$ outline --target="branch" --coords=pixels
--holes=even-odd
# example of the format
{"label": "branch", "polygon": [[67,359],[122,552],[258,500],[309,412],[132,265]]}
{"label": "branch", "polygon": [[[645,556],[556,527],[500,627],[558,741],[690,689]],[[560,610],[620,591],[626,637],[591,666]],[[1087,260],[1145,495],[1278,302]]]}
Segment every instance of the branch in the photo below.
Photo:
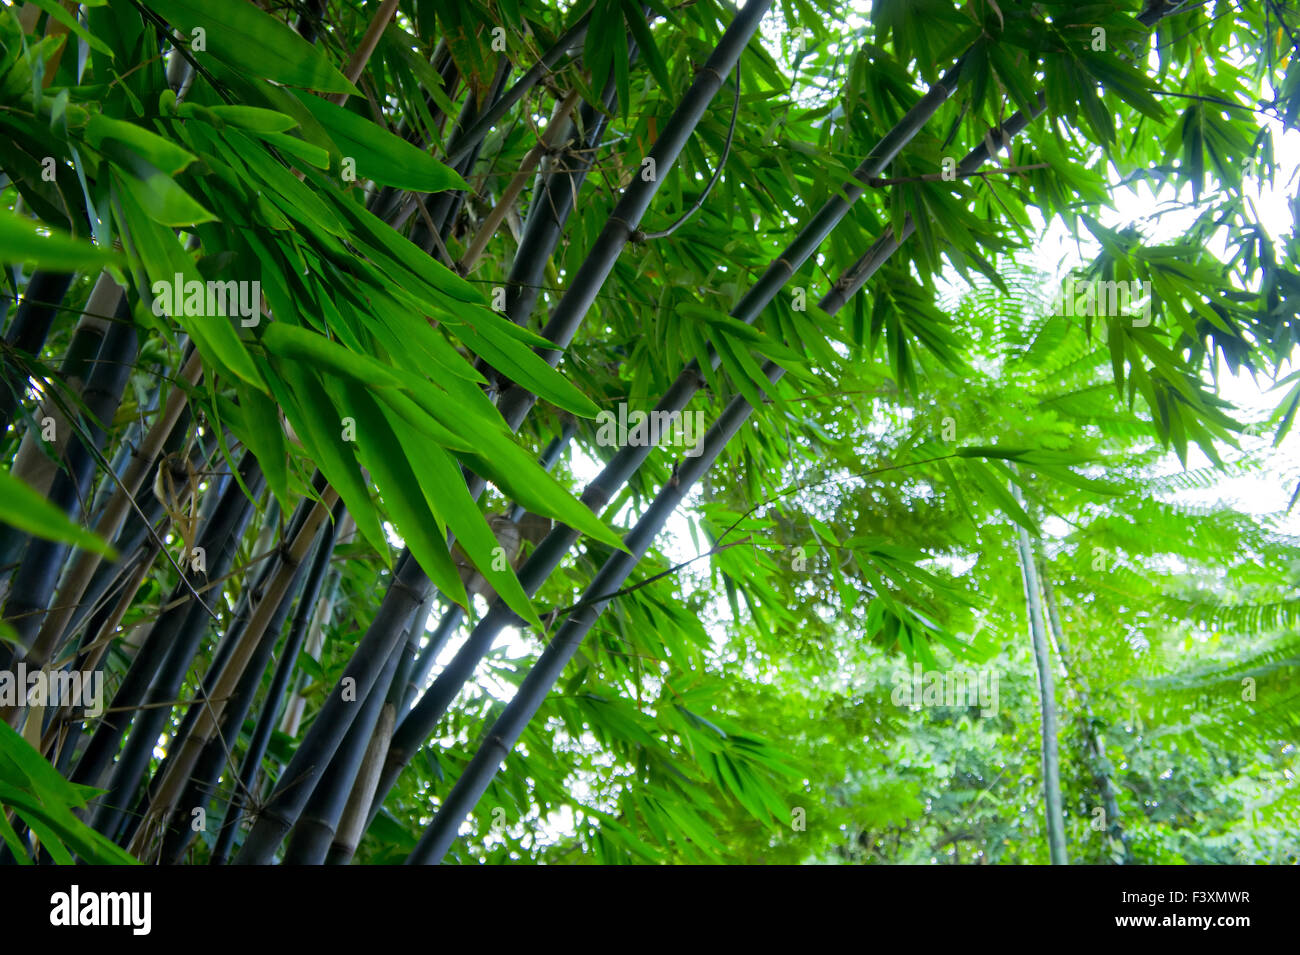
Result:
{"label": "branch", "polygon": [[735,71],[735,92],[731,117],[728,132],[718,164],[712,177],[701,194],[687,211],[665,230],[651,233],[635,230],[630,241],[639,242],[668,237],[700,209],[718,181],[729,156],[736,126],[741,93],[740,70],[741,57],[737,57]]}
{"label": "branch", "polygon": [[[350,60],[344,72],[349,82],[355,84],[366,66],[382,34],[395,14],[399,0],[385,0],[370,23],[357,49]],[[331,97],[330,102],[342,107],[350,94],[341,92]]]}

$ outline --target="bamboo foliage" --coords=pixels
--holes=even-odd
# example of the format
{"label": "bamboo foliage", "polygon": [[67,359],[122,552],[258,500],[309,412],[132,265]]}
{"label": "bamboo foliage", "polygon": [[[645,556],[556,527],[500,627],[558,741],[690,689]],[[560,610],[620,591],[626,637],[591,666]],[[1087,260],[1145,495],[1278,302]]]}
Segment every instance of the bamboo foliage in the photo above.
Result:
{"label": "bamboo foliage", "polygon": [[[4,630],[0,662],[105,678],[112,700],[95,718],[67,705],[6,707],[6,719],[97,800],[61,790],[59,841],[25,808],[0,834],[14,859],[41,848],[102,859],[105,839],[142,861],[236,863],[469,860],[482,852],[549,854],[530,829],[557,811],[576,821],[563,842],[596,859],[715,861],[726,852],[709,822],[736,809],[765,831],[787,826],[793,760],[727,707],[710,636],[726,621],[793,641],[803,579],[767,551],[788,527],[803,526],[831,553],[837,604],[859,584],[866,599],[845,621],[909,661],[967,652],[961,626],[980,599],[860,514],[843,529],[780,502],[814,465],[870,454],[870,421],[926,416],[952,377],[981,381],[992,363],[1032,390],[1054,375],[1079,387],[1050,397],[1069,434],[997,411],[972,384],[954,415],[971,441],[912,436],[882,468],[920,474],[964,508],[963,548],[995,517],[1015,527],[1032,611],[1039,508],[1103,495],[1090,427],[1216,461],[1242,429],[1205,377],[1218,363],[1275,376],[1300,339],[1294,238],[1269,236],[1248,194],[1272,175],[1272,121],[1291,124],[1286,8],[1207,10],[1195,4],[908,3],[880,0],[857,27],[833,3],[584,1],[566,10],[531,2],[321,4],[285,12],[239,0],[111,0],[77,9],[72,26],[42,5],[0,13],[0,78],[14,106],[0,112],[0,247],[6,267],[0,429],[14,485],[47,508],[0,505]],[[1037,221],[1058,222],[1096,245],[1071,282],[1143,289],[1142,306],[1009,316],[987,302],[957,321],[940,306],[940,278],[959,277],[1009,296],[1019,274],[1005,265]],[[1195,222],[1169,242],[1146,224],[1107,226],[1119,176],[1185,191]],[[1065,861],[1068,780],[1044,765],[1052,861]],[[680,513],[697,539],[698,563],[671,563],[664,531]],[[1034,625],[1047,751],[1053,696],[1046,623]],[[521,551],[498,533],[527,512],[553,528]],[[1121,816],[1101,742],[1089,743],[1111,820]],[[1168,618],[1212,613],[1199,598],[1165,595]],[[1208,69],[1204,50],[1247,49],[1243,61]],[[466,818],[509,819],[457,845]],[[656,423],[699,421],[692,448]],[[1043,570],[1054,641],[1067,636]],[[607,435],[633,413],[657,430]],[[1242,530],[1261,549],[1280,547],[1273,532]],[[1279,441],[1293,420],[1294,400],[1273,419]],[[708,582],[697,595],[671,593],[676,579]],[[1289,607],[1280,585],[1260,605]]]}

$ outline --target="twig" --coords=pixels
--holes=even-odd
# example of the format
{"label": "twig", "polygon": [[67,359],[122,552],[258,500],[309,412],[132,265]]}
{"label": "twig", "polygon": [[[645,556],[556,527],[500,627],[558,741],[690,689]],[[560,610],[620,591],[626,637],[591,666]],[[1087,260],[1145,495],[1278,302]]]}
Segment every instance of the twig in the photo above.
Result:
{"label": "twig", "polygon": [[740,66],[743,55],[737,58],[735,69],[735,90],[732,113],[726,140],[716,168],[711,179],[701,194],[687,211],[667,228],[663,230],[649,233],[637,230],[632,233],[631,241],[640,242],[667,237],[674,233],[700,209],[718,181],[729,156],[737,121],[741,92]]}

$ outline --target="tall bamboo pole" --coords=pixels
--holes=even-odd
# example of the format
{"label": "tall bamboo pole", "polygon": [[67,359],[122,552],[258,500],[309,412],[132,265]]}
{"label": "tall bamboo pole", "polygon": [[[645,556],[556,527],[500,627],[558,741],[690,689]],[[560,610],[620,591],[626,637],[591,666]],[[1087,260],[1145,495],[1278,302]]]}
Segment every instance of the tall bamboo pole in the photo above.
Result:
{"label": "tall bamboo pole", "polygon": [[[88,413],[74,424],[69,421],[62,465],[44,496],[71,517],[78,518],[89,495],[98,455],[107,440],[109,430],[137,353],[138,338],[120,289],[115,321],[93,316],[83,316],[82,324],[86,339],[98,339],[82,397]],[[59,571],[70,548],[66,543],[33,537],[13,578],[4,613],[14,630],[19,647],[25,652],[31,648],[56,587]]]}
{"label": "tall bamboo pole", "polygon": [[[95,533],[106,539],[114,539],[130,510],[131,502],[153,470],[164,445],[175,429],[188,402],[188,393],[185,386],[196,386],[202,375],[202,362],[197,350],[193,350],[179,373],[179,383],[169,394],[162,413],[139,446],[132,452],[130,466],[115,487],[102,515],[95,526]],[[46,616],[28,657],[33,664],[43,664],[60,647],[68,624],[101,560],[97,552],[82,549],[55,597],[53,610]]]}
{"label": "tall bamboo pole", "polygon": [[[322,562],[326,566],[332,554],[335,521],[329,520],[322,525],[310,562],[300,564],[288,591],[275,610],[253,655],[231,697],[226,701],[217,732],[206,744],[177,803],[177,808],[170,822],[164,825],[164,835],[158,858],[164,864],[179,864],[195,832],[191,822],[195,809],[206,810],[217,789],[219,778],[223,772],[238,773],[233,758],[243,727],[261,684],[279,637],[293,607],[293,598],[296,593],[299,608],[315,600],[307,587],[313,583],[314,571]],[[264,705],[274,710],[275,705],[268,696]]]}
{"label": "tall bamboo pole", "polygon": [[[883,170],[950,96],[961,76],[960,59],[874,147],[869,155],[853,173],[854,180],[826,203],[730,312],[733,317],[750,324],[818,247],[864,190],[863,183]],[[371,815],[372,819],[400,773],[428,736],[503,628],[519,620],[500,600],[494,603],[457,654],[395,731]],[[622,447],[580,497],[583,503],[598,513],[647,458],[653,448],[630,445]],[[551,574],[581,535],[567,526],[557,525],[519,571],[519,582],[530,597]],[[680,412],[705,382],[694,359],[681,373],[655,407],[655,413]],[[506,420],[515,427],[510,415],[523,416],[532,402],[516,388],[503,395],[502,406],[511,408]],[[546,333],[552,341],[565,334],[564,300],[560,302]],[[710,360],[716,365],[718,357],[710,348]]]}
{"label": "tall bamboo pole", "polygon": [[1120,848],[1122,863],[1132,863],[1134,859],[1130,840],[1122,825],[1116,786],[1114,769],[1105,751],[1104,743],[1097,729],[1092,703],[1093,698],[1088,679],[1076,664],[1062,625],[1041,537],[1035,538],[1035,560],[1047,612],[1047,620],[1067,681],[1077,695],[1081,712],[1080,722],[1088,750],[1088,760],[1101,797],[1105,814],[1105,832]]}
{"label": "tall bamboo pole", "polygon": [[21,361],[11,356],[14,351],[35,356],[39,354],[44,345],[55,316],[74,279],[73,273],[55,273],[39,270],[32,274],[24,291],[14,318],[5,332],[5,348],[0,351],[0,438],[4,437],[22,400],[27,377],[26,371],[21,365]]}
{"label": "tall bamboo pole", "polygon": [[[214,864],[223,864],[232,845],[242,811],[244,790],[252,791],[280,711],[280,705],[288,688],[329,568],[344,511],[344,504],[336,504],[332,519],[322,530],[322,539],[314,556],[295,614],[293,623],[284,643],[278,663],[238,776],[238,783],[232,795],[213,857]],[[177,849],[169,853],[164,846],[164,858],[173,863],[178,862],[190,840],[187,835]]]}
{"label": "tall bamboo pole", "polygon": [[[660,174],[649,180],[633,180],[565,296],[565,324],[575,329],[581,318],[576,306],[584,301],[583,313],[589,307],[654,194],[721,84],[723,76],[730,71],[770,5],[771,0],[751,0],[724,33],[719,44],[670,119],[652,150]],[[313,788],[355,716],[355,708],[349,708],[336,693],[331,694],[284,774],[293,780],[292,786],[278,786],[234,862],[250,864],[267,863],[301,812]],[[354,680],[358,695],[369,692],[402,633],[399,627],[425,593],[429,580],[413,561],[405,561],[342,679]],[[471,492],[478,494],[483,485],[481,480],[471,481]]]}
{"label": "tall bamboo pole", "polygon": [[288,543],[277,571],[269,582],[265,596],[254,612],[239,646],[235,648],[214,689],[213,698],[203,706],[194,729],[183,742],[173,761],[158,782],[157,794],[132,846],[133,851],[142,847],[139,834],[149,832],[149,823],[166,818],[175,808],[183,787],[204,747],[216,731],[227,699],[234,693],[245,668],[256,651],[261,638],[291,586],[299,566],[315,540],[318,531],[338,498],[337,493],[331,488],[326,490],[312,508],[295,538]]}
{"label": "tall bamboo pole", "polygon": [[[166,633],[175,627],[165,659],[152,679],[141,710],[135,717],[128,740],[116,762],[107,795],[101,798],[95,814],[93,827],[111,838],[115,835],[123,814],[130,806],[172,709],[167,703],[175,700],[208,627],[208,612],[195,600],[176,608],[176,613],[160,619],[155,625]],[[207,553],[205,572],[193,570],[187,562],[186,569],[190,586],[196,588],[203,585],[210,576],[219,578],[225,575],[233,562],[239,539],[252,511],[251,502],[233,505],[240,512],[234,523],[232,536]],[[257,488],[260,471],[251,454],[246,453],[240,467]],[[242,491],[235,485],[233,492],[243,498]]]}
{"label": "tall bamboo pole", "polygon": [[[1068,859],[1064,831],[1064,813],[1060,786],[1058,728],[1055,693],[1054,667],[1044,622],[1040,587],[1029,536],[1026,528],[1016,525],[1017,544],[1026,600],[1026,610],[1038,680],[1042,744],[1042,769],[1049,854],[1052,865],[1068,865]],[[1012,481],[1011,490],[1018,499],[1023,500],[1018,484]]]}
{"label": "tall bamboo pole", "polygon": [[[169,601],[170,607],[158,617],[128,670],[99,726],[81,757],[72,778],[72,782],[97,786],[117,753],[122,734],[132,722],[132,713],[144,700],[159,670],[171,659],[174,667],[179,667],[191,641],[196,650],[198,638],[187,636],[201,631],[199,626],[206,617],[206,611],[193,599],[187,581],[178,581]],[[238,484],[232,482],[226,489],[212,519],[200,532],[198,543],[208,556],[207,564],[215,576],[222,576],[233,560],[235,549],[253,509]],[[261,486],[261,471],[252,455],[245,455],[240,465],[244,483],[250,487]],[[186,647],[176,649],[180,641],[186,641]],[[182,655],[173,657],[173,650]]]}

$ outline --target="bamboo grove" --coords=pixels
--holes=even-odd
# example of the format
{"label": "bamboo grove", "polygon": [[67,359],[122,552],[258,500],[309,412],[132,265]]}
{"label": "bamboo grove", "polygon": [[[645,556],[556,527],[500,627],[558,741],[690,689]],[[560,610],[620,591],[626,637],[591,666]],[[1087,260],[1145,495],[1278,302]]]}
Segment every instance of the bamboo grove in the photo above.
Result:
{"label": "bamboo grove", "polygon": [[[1101,704],[1068,633],[1103,593],[1083,595],[1045,521],[1105,505],[1137,525],[1150,519],[1153,453],[1222,459],[1247,430],[1209,380],[1220,366],[1279,380],[1300,337],[1295,236],[1269,234],[1254,196],[1275,176],[1274,131],[1295,129],[1300,107],[1300,12],[1289,3],[874,0],[855,14],[824,0],[377,2],[199,0],[34,1],[0,9],[0,244],[3,278],[0,669],[103,688],[102,707],[55,699],[0,702],[4,862],[331,863],[585,857],[607,862],[728,859],[727,835],[758,846],[810,799],[805,764],[740,657],[718,656],[719,620],[788,645],[831,679],[837,661],[796,634],[814,620],[908,663],[992,655],[975,634],[984,597],[934,555],[1002,551],[1022,591],[1000,626],[1033,634],[1051,861],[1067,862],[1069,800],[1060,794],[1055,700],[1068,690],[1081,715]],[[1051,221],[1098,247],[1072,280],[1146,289],[1143,308],[1050,313],[1014,262]],[[1181,525],[1174,548],[1188,560],[1231,560],[1231,540],[1263,555],[1249,634],[1296,619],[1286,535],[1228,519],[1212,541]],[[1137,860],[1096,719],[1080,717],[1087,790],[1105,811],[1104,854]],[[1105,225],[1119,180],[1173,189],[1188,225],[1170,240],[1143,224]],[[1270,690],[1270,739],[1294,731],[1294,657],[1279,644],[1225,663],[1215,680],[1285,659]],[[1164,621],[1224,623],[1226,610],[1169,587],[1141,612]],[[1296,385],[1267,425],[1280,443],[1300,403]],[[902,532],[870,516],[871,486],[882,512],[914,513],[917,524]],[[942,287],[955,274],[983,292],[955,306]],[[805,557],[826,569],[824,587],[799,577]],[[691,442],[675,441],[667,425],[699,420]],[[611,441],[608,415],[643,423]],[[688,526],[695,557],[673,557]]]}

